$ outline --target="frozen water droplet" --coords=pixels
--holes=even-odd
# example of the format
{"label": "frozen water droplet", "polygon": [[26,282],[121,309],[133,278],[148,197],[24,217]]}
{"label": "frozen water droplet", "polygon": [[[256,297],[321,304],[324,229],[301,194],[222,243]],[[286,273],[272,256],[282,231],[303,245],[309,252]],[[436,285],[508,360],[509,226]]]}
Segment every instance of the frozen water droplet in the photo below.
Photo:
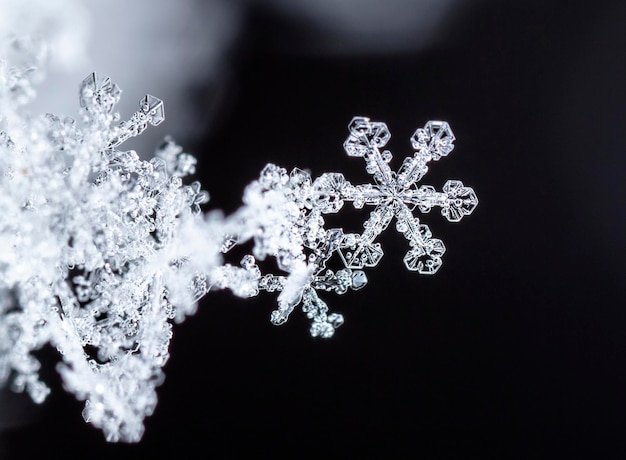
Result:
{"label": "frozen water droplet", "polygon": [[364,271],[360,270],[355,270],[352,274],[352,289],[357,290],[363,287],[367,284],[368,280],[366,275]]}
{"label": "frozen water droplet", "polygon": [[344,324],[344,319],[343,315],[337,313],[333,313],[329,315],[328,314],[327,320],[332,326],[335,329],[339,327]]}

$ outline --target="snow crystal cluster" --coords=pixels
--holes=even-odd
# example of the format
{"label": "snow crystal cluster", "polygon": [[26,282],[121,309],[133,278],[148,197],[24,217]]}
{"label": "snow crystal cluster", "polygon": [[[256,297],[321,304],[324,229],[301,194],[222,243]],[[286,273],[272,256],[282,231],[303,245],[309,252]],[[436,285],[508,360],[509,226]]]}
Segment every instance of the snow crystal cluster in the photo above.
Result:
{"label": "snow crystal cluster", "polygon": [[[156,387],[163,382],[173,324],[194,313],[200,299],[212,289],[230,289],[237,297],[254,297],[262,291],[277,292],[277,307],[270,315],[272,324],[283,324],[298,306],[311,321],[310,334],[328,339],[343,322],[342,314],[331,313],[323,298],[328,291],[340,294],[363,287],[368,282],[364,270],[377,264],[384,253],[376,239],[395,218],[395,228],[407,239],[409,248],[403,261],[408,269],[431,275],[440,268],[445,247],[413,213],[415,208],[424,213],[436,207],[447,220],[456,222],[473,211],[478,202],[473,190],[456,180],[448,181],[440,192],[427,185],[417,185],[431,163],[452,152],[454,137],[447,122],[430,121],[410,138],[414,153],[405,159],[397,173],[390,169],[391,154],[383,148],[391,136],[385,124],[362,117],[353,118],[344,146],[348,155],[364,159],[372,184],[352,185],[341,173],[327,173],[315,178],[302,169],[287,170],[269,163],[244,191],[242,208],[227,216],[218,210],[204,211],[208,196],[198,182],[185,183],[195,171],[196,160],[168,137],[149,161],[123,147],[125,141],[164,121],[164,102],[150,95],[143,97],[135,114],[121,122],[115,108],[122,91],[107,77],[91,73],[79,86],[77,119],[52,115],[30,116],[24,106],[34,97],[33,80],[39,54],[36,45],[15,39],[11,46],[20,50],[20,62],[0,61],[0,323],[0,384],[9,383],[15,391],[27,391],[35,402],[41,403],[50,391],[39,376],[40,364],[32,353],[48,344],[60,353],[58,368],[66,389],[85,402],[83,418],[102,430],[108,441],[138,442],[142,437],[145,417],[153,413],[157,402]],[[361,233],[344,233],[341,228],[326,228],[324,215],[338,213],[347,202],[356,208],[373,207]],[[225,262],[224,255],[234,247],[245,243],[253,249],[236,266]],[[257,261],[275,258],[278,273],[262,273]],[[326,265],[333,256],[342,268],[335,271]]]}

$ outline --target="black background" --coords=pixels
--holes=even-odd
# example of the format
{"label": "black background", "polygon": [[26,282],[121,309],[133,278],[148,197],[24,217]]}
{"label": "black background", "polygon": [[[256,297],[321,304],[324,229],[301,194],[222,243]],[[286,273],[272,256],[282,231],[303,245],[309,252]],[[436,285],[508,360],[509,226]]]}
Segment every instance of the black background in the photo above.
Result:
{"label": "black background", "polygon": [[[453,225],[434,212],[421,218],[447,246],[443,267],[433,278],[407,272],[402,263],[407,241],[390,226],[380,239],[387,253],[377,268],[368,272],[369,284],[360,291],[324,297],[331,308],[344,314],[346,322],[331,340],[311,339],[304,316],[296,311],[284,326],[271,326],[268,315],[275,307],[275,295],[265,293],[254,299],[237,299],[228,292],[210,292],[196,315],[176,327],[155,414],[146,420],[146,432],[140,444],[107,444],[101,433],[81,420],[82,404],[63,391],[51,362],[43,371],[54,392],[32,422],[2,434],[6,459],[33,458],[44,453],[55,458],[255,458],[286,453],[292,457],[468,459],[626,458],[626,309],[623,301],[626,150],[626,5],[622,2],[470,2],[458,12],[437,43],[419,51],[355,56],[294,52],[319,38],[299,24],[259,8],[251,8],[234,59],[233,76],[228,87],[220,89],[220,114],[205,137],[185,149],[199,157],[199,179],[211,194],[210,207],[232,212],[240,205],[241,192],[267,162],[309,169],[313,175],[339,170],[353,183],[369,182],[362,160],[346,156],[341,147],[351,118],[359,114],[389,124],[394,169],[411,150],[408,138],[429,119],[449,120],[457,139],[454,153],[432,165],[422,182],[439,188],[451,177],[475,188],[480,202],[474,214]],[[198,103],[214,98],[214,87],[198,91]]]}

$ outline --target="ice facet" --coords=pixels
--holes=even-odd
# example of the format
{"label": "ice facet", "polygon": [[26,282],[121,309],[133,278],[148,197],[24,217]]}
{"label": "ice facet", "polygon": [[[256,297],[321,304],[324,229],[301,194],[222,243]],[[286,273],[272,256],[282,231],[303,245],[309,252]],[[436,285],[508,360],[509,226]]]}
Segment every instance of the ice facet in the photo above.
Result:
{"label": "ice facet", "polygon": [[317,207],[323,213],[335,213],[339,211],[343,205],[344,201],[344,193],[347,186],[347,183],[343,175],[339,173],[325,173],[313,182],[313,193],[311,201],[314,207]]}
{"label": "ice facet", "polygon": [[430,121],[422,128],[417,130],[411,138],[411,142],[415,150],[421,153],[428,155],[429,159],[436,161],[442,157],[447,155],[453,150],[455,138],[448,123],[443,121]]}
{"label": "ice facet", "polygon": [[349,156],[354,156],[361,157],[374,150],[384,147],[390,138],[390,133],[385,123],[379,122],[371,122],[367,117],[356,117],[349,123],[349,128],[350,134],[344,143],[344,148]]}
{"label": "ice facet", "polygon": [[100,75],[95,72],[93,72],[83,80],[80,87],[79,96],[80,106],[87,109],[98,106],[102,112],[109,113],[118,101],[119,102],[121,91],[117,85],[110,80],[109,76]]}
{"label": "ice facet", "polygon": [[443,206],[441,211],[442,215],[452,222],[458,222],[465,216],[471,214],[478,204],[478,200],[476,195],[472,188],[464,186],[462,182],[457,180],[449,180],[444,184],[443,191],[447,197],[446,204]]}
{"label": "ice facet", "polygon": [[349,249],[342,251],[342,257],[345,263],[346,267],[353,269],[358,269],[366,267],[375,267],[382,258],[384,254],[380,243],[365,243],[360,245],[354,250]]}
{"label": "ice facet", "polygon": [[151,125],[156,126],[162,122],[165,118],[164,111],[164,104],[162,100],[153,96],[148,94],[140,101],[140,105],[141,111],[145,115],[147,120]]}
{"label": "ice facet", "polygon": [[354,270],[352,274],[352,287],[355,291],[356,290],[360,289],[366,285],[368,281],[365,272],[361,270]]}

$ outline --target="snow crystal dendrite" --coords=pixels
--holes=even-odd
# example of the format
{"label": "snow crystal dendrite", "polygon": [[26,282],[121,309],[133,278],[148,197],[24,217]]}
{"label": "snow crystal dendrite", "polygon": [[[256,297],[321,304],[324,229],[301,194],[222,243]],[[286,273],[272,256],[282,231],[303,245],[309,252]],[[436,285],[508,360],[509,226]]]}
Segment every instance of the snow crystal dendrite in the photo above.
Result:
{"label": "snow crystal dendrite", "polygon": [[[84,419],[102,429],[108,441],[136,442],[142,437],[144,419],[156,409],[156,388],[164,380],[162,369],[169,356],[172,324],[195,312],[199,300],[212,289],[229,289],[238,297],[253,297],[264,291],[277,293],[277,307],[271,314],[271,323],[283,324],[298,305],[311,321],[310,334],[329,339],[343,322],[342,314],[331,313],[323,297],[329,292],[341,294],[364,287],[368,281],[364,270],[376,266],[384,253],[377,239],[395,217],[396,229],[409,241],[404,263],[407,269],[430,275],[439,270],[445,247],[414,214],[415,209],[425,213],[438,206],[445,218],[455,223],[473,211],[478,201],[472,189],[455,180],[447,182],[440,193],[429,185],[416,185],[428,170],[427,164],[451,153],[454,137],[447,122],[430,121],[410,138],[415,153],[405,159],[397,173],[390,168],[391,153],[383,149],[390,136],[386,124],[359,117],[352,119],[344,146],[348,155],[363,158],[374,183],[353,186],[341,173],[326,173],[314,179],[302,169],[287,170],[269,163],[244,191],[242,207],[228,217],[218,210],[202,212],[208,197],[199,182],[183,183],[195,170],[196,160],[168,137],[151,160],[144,160],[133,150],[122,150],[125,141],[164,120],[163,101],[149,95],[140,100],[139,110],[124,122],[114,110],[122,91],[109,78],[93,73],[84,80],[79,91],[80,112],[77,119],[49,115],[34,117],[23,113],[23,104],[33,95],[30,70],[1,63],[0,74],[0,245],[0,384],[9,381],[16,391],[27,391],[36,402],[43,402],[49,390],[38,374],[40,365],[32,352],[50,343],[62,356],[58,368],[67,389],[85,402]],[[338,213],[347,202],[356,208],[373,207],[361,233],[346,233],[340,228],[326,228],[325,215]],[[245,243],[252,247],[236,266],[224,261],[234,247]],[[275,258],[278,273],[263,273],[258,262]],[[332,257],[340,269],[329,268]]]}

